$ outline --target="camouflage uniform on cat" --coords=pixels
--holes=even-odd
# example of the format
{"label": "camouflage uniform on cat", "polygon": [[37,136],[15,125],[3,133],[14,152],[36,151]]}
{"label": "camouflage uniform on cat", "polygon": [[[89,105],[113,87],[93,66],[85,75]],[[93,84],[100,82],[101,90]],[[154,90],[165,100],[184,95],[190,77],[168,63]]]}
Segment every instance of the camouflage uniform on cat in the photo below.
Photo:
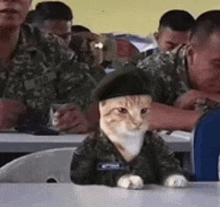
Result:
{"label": "camouflage uniform on cat", "polygon": [[[186,46],[179,46],[174,50],[170,53],[157,53],[145,58],[132,62],[125,67],[133,67],[137,66],[139,68],[144,72],[147,77],[150,77],[151,81],[152,88],[154,88],[152,94],[154,101],[170,105],[173,105],[176,99],[183,94],[192,88],[189,79],[187,69]],[[205,100],[207,101],[196,106],[197,109],[203,112],[216,107],[220,105],[210,100]]]}
{"label": "camouflage uniform on cat", "polygon": [[[138,175],[144,180],[144,184],[152,183],[159,184],[163,184],[164,181],[169,175],[178,174],[182,175],[182,171],[177,160],[171,150],[165,145],[163,140],[158,136],[154,135],[150,132],[146,133],[144,143],[142,147],[141,151],[138,156],[131,161],[127,163],[125,160],[113,144],[102,131],[98,131],[86,138],[80,147],[75,151],[71,165],[71,178],[73,182],[80,184],[99,184],[111,186],[116,186],[118,181],[120,177],[127,174]],[[121,168],[108,170],[101,169],[101,166],[108,163],[120,164]]]}
{"label": "camouflage uniform on cat", "polygon": [[67,48],[59,44],[59,40],[50,35],[43,37],[38,29],[24,25],[21,30],[21,34],[18,46],[12,61],[6,64],[1,63],[0,82],[0,96],[3,97],[22,101],[30,108],[39,110],[47,114],[51,103],[61,102],[66,103],[72,102],[78,105],[83,110],[90,102],[90,95],[91,91],[96,85],[96,81],[93,79],[84,66],[79,63],[75,62],[74,53]]}

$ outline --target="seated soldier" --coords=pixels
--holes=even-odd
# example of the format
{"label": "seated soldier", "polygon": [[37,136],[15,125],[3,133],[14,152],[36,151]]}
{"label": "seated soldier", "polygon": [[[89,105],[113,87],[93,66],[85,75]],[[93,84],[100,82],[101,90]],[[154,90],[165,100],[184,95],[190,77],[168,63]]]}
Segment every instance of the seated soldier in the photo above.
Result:
{"label": "seated soldier", "polygon": [[74,25],[71,27],[72,35],[72,39],[69,46],[70,46],[71,49],[75,51],[78,57],[78,61],[87,63],[89,66],[93,65],[94,61],[94,56],[93,56],[90,44],[90,42],[95,41],[97,38],[98,37],[94,34],[87,28],[83,26],[79,25]]}
{"label": "seated soldier", "polygon": [[[186,11],[182,10],[170,10],[165,13],[162,16],[159,21],[159,23],[158,32],[147,36],[148,39],[157,44],[157,50],[154,50],[154,53],[161,52],[170,52],[175,49],[178,45],[183,45],[187,44],[187,39],[190,32],[195,23],[195,20],[193,16]],[[150,53],[143,53],[143,52],[140,54],[132,60],[133,64],[136,64],[141,60],[147,57],[148,56],[152,54]]]}
{"label": "seated soldier", "polygon": [[98,40],[98,35],[93,33],[87,28],[81,25],[73,25],[72,28],[72,39],[69,46],[77,55],[77,59],[79,62],[83,62],[87,64],[90,68],[91,75],[95,78],[98,83],[105,75],[105,72],[103,67],[100,65],[101,61],[100,60],[102,55],[100,53],[100,49],[96,46],[99,45]]}
{"label": "seated soldier", "polygon": [[41,30],[45,31],[45,32],[54,34],[62,38],[68,47],[71,41],[71,35],[72,37],[71,28],[72,24],[73,16],[71,8],[64,3],[59,1],[55,1],[53,2],[42,2],[37,4],[36,7],[34,14],[32,18],[32,24],[37,27]]}
{"label": "seated soldier", "polygon": [[220,76],[219,68],[220,58],[220,44],[219,40],[220,36],[220,10],[216,10],[214,11],[209,11],[202,14],[196,19],[196,24],[190,36],[188,45],[177,48],[174,53],[168,54],[161,53],[152,55],[142,60],[137,64],[137,68],[143,71],[147,76],[151,76],[152,84],[154,87],[154,95],[153,95],[155,102],[151,105],[151,110],[155,111],[154,116],[151,117],[151,129],[187,130],[191,130],[199,118],[203,113],[211,108],[216,107],[220,102],[220,84],[219,80]]}
{"label": "seated soldier", "polygon": [[[105,74],[103,70],[93,69],[93,59],[94,59],[92,54],[89,50],[85,52],[81,50],[83,49],[89,47],[87,43],[88,38],[84,36],[74,35],[72,33],[72,23],[73,15],[71,9],[63,2],[56,1],[54,2],[42,2],[37,4],[36,9],[34,13],[34,17],[32,17],[32,24],[38,28],[46,33],[51,33],[56,35],[62,38],[67,46],[69,46],[76,54],[76,58],[78,62],[83,62],[88,69],[93,78],[97,81],[101,80]],[[80,46],[76,44],[74,46],[73,42],[81,43],[82,40],[84,44],[85,39],[86,44]],[[96,35],[90,35],[91,38],[95,39]]]}
{"label": "seated soldier", "polygon": [[39,30],[30,26],[23,24],[32,2],[31,0],[11,1],[0,2],[0,29],[1,33],[0,46],[1,47],[0,54],[0,94],[1,98],[0,105],[0,130],[13,127],[16,125],[22,116],[26,117],[35,112],[39,112],[44,116],[48,116],[51,103],[72,103],[68,107],[58,112],[57,119],[57,126],[61,131],[77,133],[86,132],[91,128],[94,123],[86,121],[91,118],[86,111],[91,102],[90,98],[91,90],[96,87],[96,82],[82,65],[74,61],[74,53],[66,47],[59,44],[58,39],[51,35],[43,36]]}
{"label": "seated soldier", "polygon": [[187,42],[187,39],[189,32],[194,25],[195,21],[195,20],[192,15],[187,12],[188,11],[180,10],[171,10],[162,15],[159,22],[158,32],[155,36],[160,49],[164,52],[171,51],[176,47],[179,45],[184,44],[184,46]]}

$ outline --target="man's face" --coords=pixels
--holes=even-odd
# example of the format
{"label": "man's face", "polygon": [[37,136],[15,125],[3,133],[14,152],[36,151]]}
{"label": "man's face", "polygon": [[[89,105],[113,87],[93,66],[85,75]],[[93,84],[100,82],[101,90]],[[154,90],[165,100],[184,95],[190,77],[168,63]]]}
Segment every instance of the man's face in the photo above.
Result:
{"label": "man's face", "polygon": [[0,28],[10,28],[19,27],[24,21],[29,11],[30,5],[31,7],[32,0],[0,0]]}
{"label": "man's face", "polygon": [[42,26],[41,29],[49,33],[55,34],[56,35],[62,38],[66,44],[67,45],[69,45],[71,41],[71,29],[72,23],[71,21],[63,20],[46,20]]}
{"label": "man's face", "polygon": [[117,39],[117,54],[118,58],[125,62],[128,61],[133,60],[131,59],[135,57],[134,56],[138,54],[138,50],[129,42],[125,40],[121,39]]}
{"label": "man's face", "polygon": [[214,32],[204,43],[200,43],[202,47],[196,48],[198,49],[192,47],[191,51],[191,55],[190,56],[190,51],[188,56],[189,72],[190,79],[193,86],[193,88],[210,93],[220,93],[220,32]]}
{"label": "man's face", "polygon": [[166,29],[160,32],[159,32],[157,40],[158,44],[160,48],[163,52],[171,51],[176,47],[181,44],[186,44],[187,42],[188,32],[186,32],[174,31],[170,29]]}

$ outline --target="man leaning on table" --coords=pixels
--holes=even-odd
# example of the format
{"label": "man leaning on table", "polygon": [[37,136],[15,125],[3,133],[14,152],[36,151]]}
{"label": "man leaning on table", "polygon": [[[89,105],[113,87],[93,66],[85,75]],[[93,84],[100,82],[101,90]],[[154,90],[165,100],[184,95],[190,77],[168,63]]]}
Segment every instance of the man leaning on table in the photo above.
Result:
{"label": "man leaning on table", "polygon": [[34,111],[38,111],[47,117],[51,103],[73,103],[67,108],[59,113],[57,117],[58,123],[57,127],[62,131],[77,133],[86,132],[96,124],[88,122],[89,117],[90,92],[96,86],[96,82],[89,74],[85,68],[80,64],[75,61],[74,53],[64,46],[60,40],[50,35],[43,37],[38,29],[23,24],[32,2],[32,0],[5,0],[0,2],[0,68],[0,129],[10,128],[16,125],[17,121],[25,114],[30,113]]}
{"label": "man leaning on table", "polygon": [[160,129],[176,130],[177,129],[186,130],[190,131],[204,112],[211,108],[219,106],[220,100],[220,10],[216,10],[214,11],[209,11],[202,14],[197,18],[195,26],[190,36],[188,45],[184,46],[179,46],[173,53],[167,54],[160,53],[151,55],[151,56],[139,61],[138,65],[129,64],[125,67],[136,67],[143,71],[146,76],[150,76],[154,90],[152,94],[155,102],[151,105],[151,109],[154,113],[150,114],[150,127],[155,130]]}

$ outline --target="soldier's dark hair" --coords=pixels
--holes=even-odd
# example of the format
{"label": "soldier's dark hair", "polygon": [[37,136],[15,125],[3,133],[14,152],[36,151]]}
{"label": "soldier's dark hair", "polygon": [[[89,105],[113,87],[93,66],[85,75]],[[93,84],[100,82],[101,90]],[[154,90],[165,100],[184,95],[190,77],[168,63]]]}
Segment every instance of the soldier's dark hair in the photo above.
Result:
{"label": "soldier's dark hair", "polygon": [[73,17],[72,11],[71,8],[64,3],[59,1],[55,1],[51,2],[41,2],[36,5],[36,7],[34,17],[33,19],[34,23],[38,24],[42,24],[44,21],[49,20],[61,20],[72,21]]}
{"label": "soldier's dark hair", "polygon": [[33,23],[34,20],[35,10],[31,10],[31,12],[30,10],[25,20],[25,24],[26,23],[30,24]]}
{"label": "soldier's dark hair", "polygon": [[170,10],[163,14],[159,21],[159,27],[158,29],[159,33],[162,29],[167,28],[169,28],[175,31],[179,31],[183,32],[188,31],[193,27],[195,23],[195,19],[194,18],[189,12],[182,10],[175,9],[177,10]]}
{"label": "soldier's dark hair", "polygon": [[91,32],[87,27],[80,25],[74,25],[71,27],[71,31],[75,33],[82,32]]}
{"label": "soldier's dark hair", "polygon": [[192,44],[197,45],[195,44],[199,45],[207,40],[210,35],[217,31],[219,31],[220,33],[220,10],[211,10],[201,14],[201,15],[197,17],[195,26],[194,27],[191,32],[189,40]]}

